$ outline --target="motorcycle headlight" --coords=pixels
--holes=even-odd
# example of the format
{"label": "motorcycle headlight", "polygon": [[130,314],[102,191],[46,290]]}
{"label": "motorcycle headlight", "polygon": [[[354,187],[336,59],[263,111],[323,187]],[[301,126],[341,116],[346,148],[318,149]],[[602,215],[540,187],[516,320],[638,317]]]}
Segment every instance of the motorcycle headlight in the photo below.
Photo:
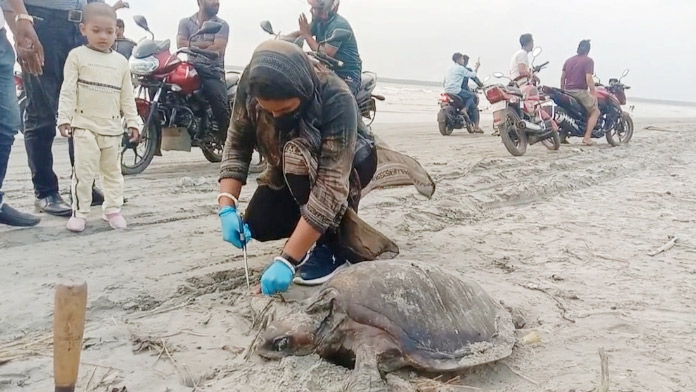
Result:
{"label": "motorcycle headlight", "polygon": [[148,75],[154,72],[158,68],[159,64],[159,60],[153,56],[149,56],[144,58],[136,58],[132,57],[130,60],[130,70],[132,74],[139,75]]}

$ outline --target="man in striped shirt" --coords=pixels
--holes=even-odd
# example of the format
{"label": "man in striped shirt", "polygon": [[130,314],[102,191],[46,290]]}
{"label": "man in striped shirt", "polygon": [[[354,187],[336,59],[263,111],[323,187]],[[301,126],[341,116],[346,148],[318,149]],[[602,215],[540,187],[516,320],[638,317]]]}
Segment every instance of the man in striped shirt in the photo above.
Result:
{"label": "man in striped shirt", "polygon": [[[79,31],[83,6],[89,2],[104,0],[7,0],[2,4],[8,24],[14,34],[18,57],[23,71],[24,84],[27,92],[27,104],[24,135],[26,148],[36,197],[35,206],[39,211],[58,216],[71,216],[71,207],[60,197],[57,177],[53,170],[52,144],[56,134],[56,117],[59,93],[63,80],[63,69],[68,53],[74,48],[85,43]],[[100,205],[103,200],[103,196],[95,190],[94,200]],[[117,10],[128,5],[120,0],[112,7]],[[74,163],[74,155],[71,142],[70,147],[71,163]]]}

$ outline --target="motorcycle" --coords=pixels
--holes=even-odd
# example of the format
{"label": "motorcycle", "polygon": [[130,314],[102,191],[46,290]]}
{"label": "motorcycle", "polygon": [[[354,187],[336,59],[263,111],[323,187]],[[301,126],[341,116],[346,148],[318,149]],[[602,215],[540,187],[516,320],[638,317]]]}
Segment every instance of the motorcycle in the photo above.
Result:
{"label": "motorcycle", "polygon": [[[528,146],[540,142],[550,150],[559,150],[560,142],[559,127],[552,117],[544,107],[548,98],[540,93],[538,86],[540,82],[536,74],[545,68],[549,62],[534,67],[532,62],[533,69],[531,77],[520,85],[518,81],[514,81],[500,72],[492,74],[497,78],[506,78],[511,81],[507,86],[500,84],[484,86],[484,93],[488,101],[492,104],[504,103],[504,107],[494,112],[494,126],[500,133],[501,138],[507,150],[514,156],[520,156],[524,155]],[[534,60],[538,57],[542,50],[539,46],[533,50]]]}
{"label": "motorcycle", "polygon": [[[598,78],[595,82],[599,109],[601,113],[596,126],[592,134],[592,138],[606,137],[609,144],[616,146],[630,142],[633,136],[634,126],[632,118],[628,112],[623,111],[622,106],[626,104],[626,96],[625,91],[631,87],[621,83],[622,79],[628,75],[630,69],[625,69],[619,79],[611,78],[608,86],[603,85]],[[585,108],[576,100],[561,89],[550,87],[544,87],[544,92],[550,96],[557,106],[553,114],[554,118],[561,128],[561,137],[564,141],[569,136],[584,137],[587,121],[587,113]]]}
{"label": "motorcycle", "polygon": [[[454,129],[461,129],[466,127],[468,133],[475,133],[475,128],[476,124],[474,124],[465,108],[465,102],[458,94],[441,93],[439,101],[440,110],[437,117],[439,129],[440,133],[444,136],[450,136]],[[476,110],[478,110],[479,100],[478,94],[480,89],[474,89]]]}
{"label": "motorcycle", "polygon": [[[385,97],[374,93],[377,83],[377,75],[373,72],[365,71],[362,73],[361,84],[356,99],[361,115],[369,121],[365,126],[370,126],[374,121],[377,109],[376,104],[376,100],[384,101]],[[343,67],[343,62],[335,59],[319,51],[309,51],[307,53],[312,60],[332,71],[339,68]],[[275,32],[270,21],[263,21],[259,24],[263,30],[279,39],[293,42],[302,48],[304,41],[301,37],[293,38]],[[342,29],[336,29],[332,35],[324,43],[342,39],[352,34],[350,31]]]}
{"label": "motorcycle", "polygon": [[[201,90],[201,81],[192,64],[179,58],[179,54],[185,54],[190,57],[203,57],[214,60],[219,56],[217,52],[191,47],[184,47],[171,54],[169,40],[157,41],[149,28],[146,18],[137,14],[133,21],[150,34],[152,39],[143,39],[134,49],[130,62],[131,73],[137,80],[136,106],[142,121],[141,141],[132,144],[124,135],[122,154],[122,172],[127,175],[140,173],[146,169],[155,155],[160,156],[162,150],[190,151],[192,146],[200,147],[207,160],[211,162],[220,162],[227,130],[219,129],[209,105],[203,96]],[[222,28],[221,24],[208,21],[192,37],[204,34],[214,34]]]}
{"label": "motorcycle", "polygon": [[24,88],[23,78],[21,72],[15,71],[14,76],[16,91],[17,100],[19,105],[20,111],[20,126],[19,131],[24,134],[24,118],[26,110],[27,102],[26,90]]}

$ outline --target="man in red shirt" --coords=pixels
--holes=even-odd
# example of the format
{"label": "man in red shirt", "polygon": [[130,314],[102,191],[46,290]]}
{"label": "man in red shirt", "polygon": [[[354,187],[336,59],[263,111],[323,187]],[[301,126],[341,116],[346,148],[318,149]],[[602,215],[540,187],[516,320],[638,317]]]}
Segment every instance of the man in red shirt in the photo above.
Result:
{"label": "man in red shirt", "polygon": [[572,57],[566,61],[563,67],[561,81],[561,88],[581,103],[585,108],[588,114],[587,125],[586,132],[583,139],[583,144],[588,145],[594,144],[592,140],[592,132],[596,125],[600,115],[593,76],[594,72],[594,61],[588,56],[591,47],[590,40],[582,40],[578,46],[577,55]]}

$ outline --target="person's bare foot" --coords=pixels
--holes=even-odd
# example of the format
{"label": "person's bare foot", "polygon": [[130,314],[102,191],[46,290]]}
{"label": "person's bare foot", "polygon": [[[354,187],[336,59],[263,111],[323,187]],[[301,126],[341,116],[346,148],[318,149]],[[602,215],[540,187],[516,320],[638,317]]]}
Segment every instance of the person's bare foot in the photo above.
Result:
{"label": "person's bare foot", "polygon": [[595,144],[595,142],[590,139],[583,139],[582,144],[586,146],[594,146]]}

